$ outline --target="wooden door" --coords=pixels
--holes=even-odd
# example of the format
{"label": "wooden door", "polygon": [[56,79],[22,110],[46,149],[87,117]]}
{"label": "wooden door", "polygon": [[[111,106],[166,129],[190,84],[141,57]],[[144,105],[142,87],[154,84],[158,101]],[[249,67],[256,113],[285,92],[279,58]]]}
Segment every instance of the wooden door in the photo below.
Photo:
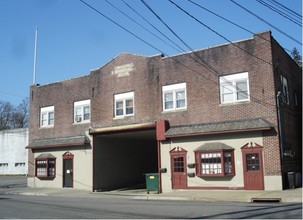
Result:
{"label": "wooden door", "polygon": [[183,150],[179,151],[174,150],[170,152],[171,156],[171,162],[172,178],[171,176],[172,182],[172,188],[175,189],[183,189],[187,188],[187,178],[186,159],[186,154],[187,152]]}
{"label": "wooden door", "polygon": [[260,147],[256,146],[254,147],[246,148],[242,149],[244,177],[244,188],[248,190],[264,190],[264,184],[263,169],[262,148],[259,146]]}
{"label": "wooden door", "polygon": [[74,155],[69,152],[66,152],[63,156],[63,187],[73,187],[73,171],[74,173],[73,166],[73,161]]}

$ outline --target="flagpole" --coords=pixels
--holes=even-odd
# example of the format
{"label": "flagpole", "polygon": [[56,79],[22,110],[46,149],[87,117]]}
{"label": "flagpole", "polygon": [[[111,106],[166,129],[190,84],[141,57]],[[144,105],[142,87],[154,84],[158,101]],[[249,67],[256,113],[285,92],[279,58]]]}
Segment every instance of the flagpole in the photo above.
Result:
{"label": "flagpole", "polygon": [[33,83],[35,86],[36,82],[36,69],[37,53],[37,42],[38,32],[38,28],[36,25],[35,35],[35,39],[34,54],[34,64],[33,79]]}

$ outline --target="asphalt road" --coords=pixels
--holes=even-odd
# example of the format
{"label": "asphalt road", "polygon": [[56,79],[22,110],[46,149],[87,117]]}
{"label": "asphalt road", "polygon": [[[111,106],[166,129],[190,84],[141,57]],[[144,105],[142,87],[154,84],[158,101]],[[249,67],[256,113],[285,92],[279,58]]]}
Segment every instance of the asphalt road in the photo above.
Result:
{"label": "asphalt road", "polygon": [[87,198],[42,196],[8,195],[0,194],[0,218],[29,219],[37,218],[50,219],[54,218],[67,219],[85,218],[110,219],[162,219],[171,218],[169,219],[180,218],[184,219],[193,218],[212,218],[219,219],[225,218],[232,219],[230,218],[284,219],[302,219],[302,203],[295,204],[271,203],[267,204],[251,203],[189,201],[166,201],[144,200],[139,200],[106,196],[97,198]]}

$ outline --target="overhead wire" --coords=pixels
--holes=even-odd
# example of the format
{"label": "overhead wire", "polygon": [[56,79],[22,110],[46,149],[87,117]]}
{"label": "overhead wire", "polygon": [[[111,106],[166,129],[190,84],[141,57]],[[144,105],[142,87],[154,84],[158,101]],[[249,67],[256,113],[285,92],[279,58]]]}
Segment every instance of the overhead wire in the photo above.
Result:
{"label": "overhead wire", "polygon": [[[212,11],[203,6],[202,5],[195,2],[191,0],[188,0],[188,2],[192,3],[192,4],[197,6],[197,7],[202,9],[214,15],[231,24],[245,31],[262,39],[268,42],[270,42],[271,41],[267,39],[258,34],[256,34],[252,31],[232,21]],[[292,51],[286,48],[282,48],[285,50],[289,52],[291,52]]]}
{"label": "overhead wire", "polygon": [[269,61],[267,61],[253,54],[246,50],[234,43],[230,40],[218,32],[195,17],[188,12],[177,4],[171,0],[167,0],[170,2],[174,5],[180,10],[182,11],[197,22],[213,32],[214,33],[230,43],[234,46],[251,56],[261,61],[270,65],[272,65],[273,64]]}
{"label": "overhead wire", "polygon": [[[93,10],[116,25],[124,30],[128,33],[135,37],[149,46],[163,54],[168,57],[173,59],[173,60],[186,68],[190,70],[197,75],[207,79],[211,81],[210,82],[214,83],[214,85],[218,85],[218,81],[209,78],[204,75],[202,75],[198,72],[182,62],[181,62],[174,57],[172,57],[165,53],[163,51],[149,43],[140,37],[128,30],[124,27],[118,23],[95,8],[87,3],[83,0],[80,0],[80,1]],[[259,104],[265,107],[265,105],[270,106],[275,106],[265,101],[263,101],[254,97],[250,94],[249,97],[250,97],[252,101],[254,101]],[[230,84],[230,82],[228,80],[226,83]],[[215,74],[214,74],[217,78],[219,76]],[[214,73],[213,71],[210,72]],[[218,75],[218,72],[214,72],[217,73]]]}
{"label": "overhead wire", "polygon": [[233,0],[230,0],[231,2],[241,8],[247,12],[260,20],[276,30],[293,41],[297,43],[301,46],[302,46],[302,43],[289,35],[280,29],[268,22],[264,19],[259,16],[251,11],[245,7],[238,3]]}
{"label": "overhead wire", "polygon": [[301,27],[302,27],[302,21],[298,20],[295,18],[293,18],[282,11],[271,5],[262,0],[256,0],[258,3],[268,8],[278,14],[287,19],[293,23]]}
{"label": "overhead wire", "polygon": [[302,20],[302,15],[301,15],[287,7],[279,2],[275,0],[267,0],[270,1],[274,4],[282,9],[283,9],[289,12],[295,16],[299,19]]}
{"label": "overhead wire", "polygon": [[122,14],[133,22],[146,31],[164,43],[177,51],[182,52],[175,47],[170,44],[155,34],[146,28],[141,24],[131,17],[125,13],[113,4],[107,0],[105,0],[106,2]]}
{"label": "overhead wire", "polygon": [[170,42],[180,49],[180,50],[175,49],[177,50],[175,51],[181,52],[183,51],[184,53],[184,49],[179,46],[179,45],[174,42],[169,38],[161,31],[150,22],[143,16],[138,12],[124,0],[120,0],[136,14],[148,24],[152,27],[165,38]]}

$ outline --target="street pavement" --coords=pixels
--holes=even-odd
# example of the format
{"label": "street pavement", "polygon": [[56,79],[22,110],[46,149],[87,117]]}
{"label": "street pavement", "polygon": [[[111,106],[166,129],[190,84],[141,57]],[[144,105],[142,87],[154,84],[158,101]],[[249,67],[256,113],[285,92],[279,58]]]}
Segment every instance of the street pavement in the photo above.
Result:
{"label": "street pavement", "polygon": [[50,196],[79,197],[98,198],[98,196],[110,196],[115,197],[122,196],[126,198],[133,199],[158,200],[189,200],[212,201],[222,201],[245,202],[271,202],[294,203],[302,203],[302,188],[289,189],[281,191],[246,190],[174,190],[170,192],[160,193],[161,194],[152,191],[148,194],[146,189],[129,189],[100,192],[95,192],[70,188],[30,188],[22,185],[12,185],[0,186],[0,194],[23,195]]}

